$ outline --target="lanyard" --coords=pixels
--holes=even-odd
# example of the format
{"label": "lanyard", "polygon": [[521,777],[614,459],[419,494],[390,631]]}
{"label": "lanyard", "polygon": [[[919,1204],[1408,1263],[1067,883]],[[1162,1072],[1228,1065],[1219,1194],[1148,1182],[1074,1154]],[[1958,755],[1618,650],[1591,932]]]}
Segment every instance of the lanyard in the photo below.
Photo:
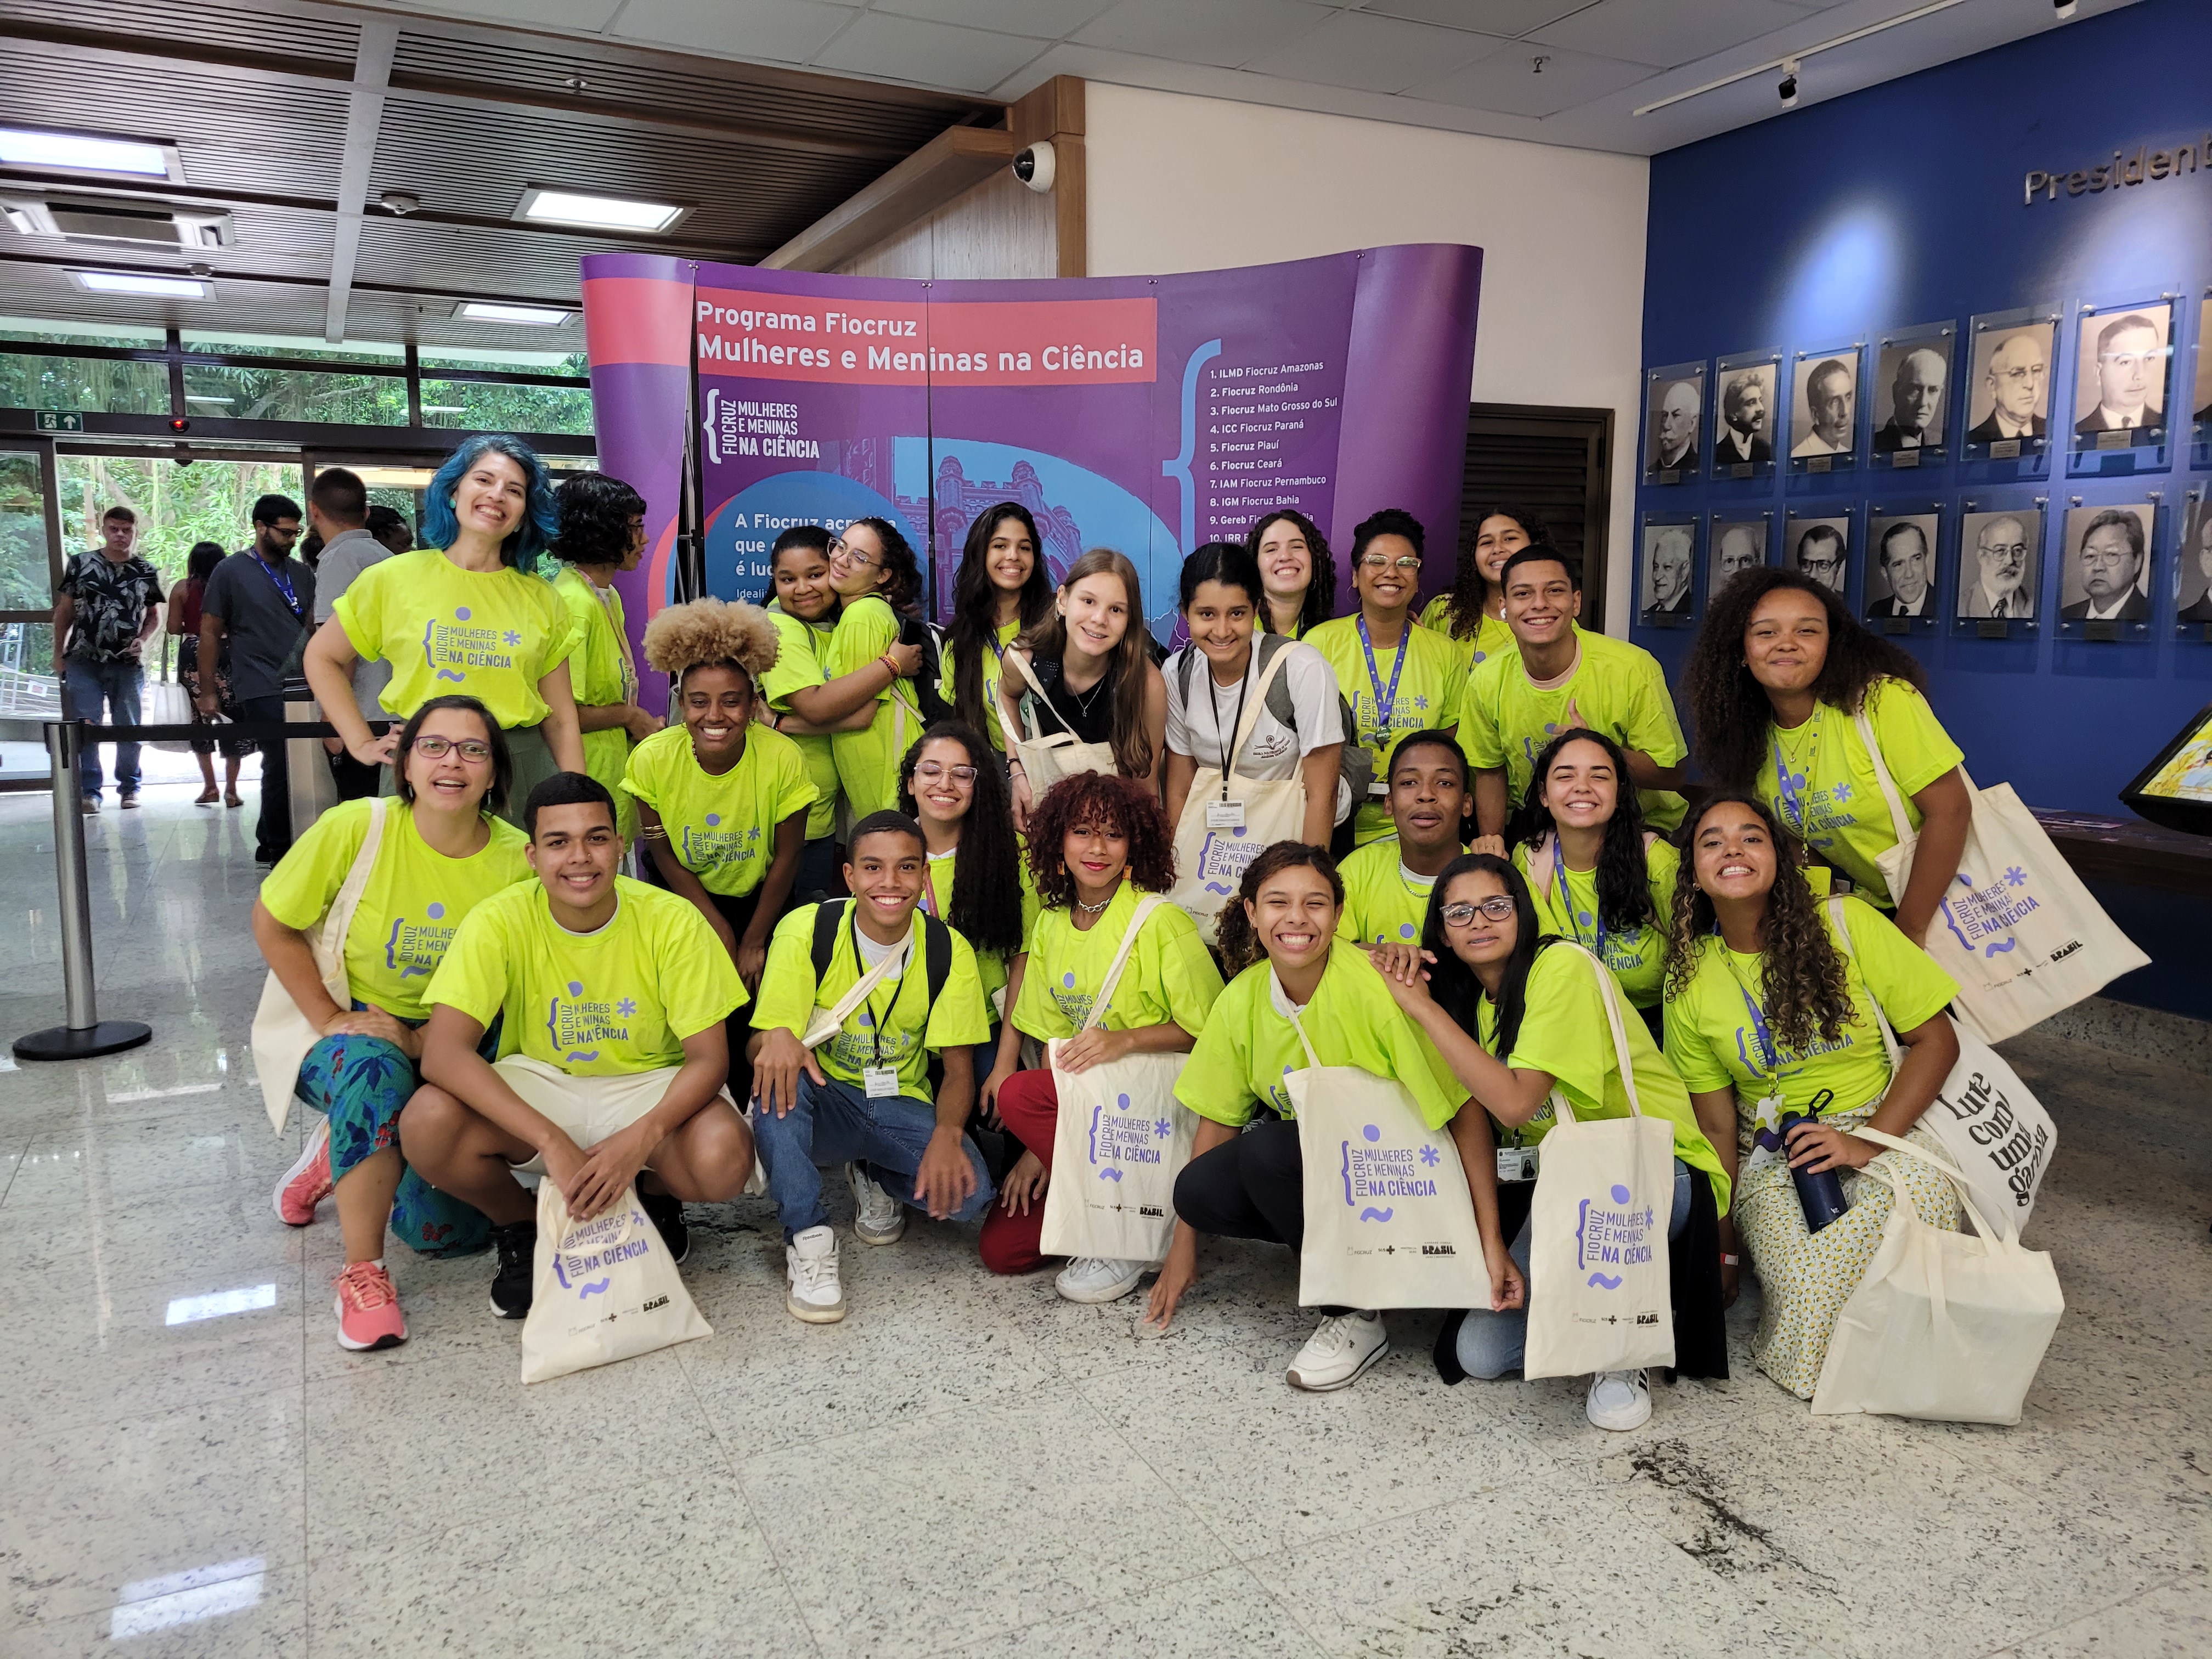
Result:
{"label": "lanyard", "polygon": [[1781,1066],[1781,1053],[1765,1018],[1762,1007],[1742,981],[1733,962],[1727,955],[1723,939],[1723,962],[1732,979],[1735,980],[1739,991],[1753,1024],[1754,1039],[1765,1069],[1771,1075],[1769,1079],[1770,1086],[1778,1088]]}
{"label": "lanyard", "polygon": [[[1784,754],[1780,730],[1777,726],[1774,730],[1773,753],[1778,796],[1784,816],[1801,837],[1806,834],[1806,805]],[[1813,759],[1817,757],[1819,713],[1817,706],[1813,720],[1813,748],[1808,751],[1804,777],[1809,784]]]}
{"label": "lanyard", "polygon": [[1410,622],[1406,626],[1408,631],[1401,635],[1387,693],[1382,684],[1373,652],[1369,630],[1363,613],[1357,620],[1357,630],[1377,710],[1377,749],[1389,742],[1397,690],[1407,657],[1410,654]]}
{"label": "lanyard", "polygon": [[1209,664],[1206,666],[1210,708],[1214,716],[1218,738],[1221,745],[1222,799],[1225,802],[1230,799],[1229,782],[1231,769],[1231,747],[1235,740],[1234,733],[1242,729],[1243,716],[1253,670],[1257,665],[1255,651],[1248,659],[1246,672],[1239,683],[1236,715],[1232,725],[1225,728],[1222,726],[1217,690]]}
{"label": "lanyard", "polygon": [[[880,1013],[874,1008],[872,997],[866,1007],[871,1019],[872,1063],[879,1068],[881,1064],[881,1036],[884,1024],[896,1010],[901,995],[912,975],[913,963],[911,959],[912,930],[905,947],[909,957],[902,969],[901,977],[895,984],[890,999]],[[852,921],[854,955],[856,970],[860,973],[866,972],[866,959],[861,950],[855,914]]]}
{"label": "lanyard", "polygon": [[[1562,906],[1577,944],[1583,943],[1579,926],[1567,879],[1563,851],[1555,830],[1553,833],[1552,848],[1554,875]],[[1594,921],[1596,927],[1595,951],[1601,961],[1605,957],[1605,933],[1601,909],[1594,909]]]}
{"label": "lanyard", "polygon": [[293,584],[289,577],[254,554],[251,556],[254,563],[262,569],[280,592],[296,621],[304,621]]}

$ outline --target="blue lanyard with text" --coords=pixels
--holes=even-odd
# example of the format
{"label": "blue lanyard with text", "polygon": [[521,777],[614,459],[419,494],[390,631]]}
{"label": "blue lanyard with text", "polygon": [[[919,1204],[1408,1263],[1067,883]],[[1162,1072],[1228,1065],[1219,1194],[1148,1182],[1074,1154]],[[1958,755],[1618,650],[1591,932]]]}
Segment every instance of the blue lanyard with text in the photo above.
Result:
{"label": "blue lanyard with text", "polygon": [[305,620],[298,602],[294,586],[289,575],[281,573],[279,568],[270,565],[256,554],[251,556],[254,563],[264,570],[272,583],[278,590],[297,622]]}
{"label": "blue lanyard with text", "polygon": [[[1554,874],[1559,894],[1562,908],[1578,944],[1582,942],[1579,924],[1568,884],[1563,852],[1555,830],[1553,836],[1553,854]],[[1594,910],[1593,918],[1596,929],[1595,951],[1601,960],[1605,960],[1605,933],[1601,910]]]}
{"label": "blue lanyard with text", "polygon": [[[1771,1074],[1769,1085],[1778,1089],[1781,1067],[1781,1052],[1765,1018],[1762,1007],[1744,984],[1733,963],[1727,958],[1725,940],[1721,940],[1724,965],[1736,984],[1752,1022],[1754,1038],[1767,1071]],[[1719,931],[1717,924],[1713,934],[1718,939]]]}
{"label": "blue lanyard with text", "polygon": [[[1773,732],[1773,751],[1778,796],[1784,816],[1802,837],[1806,832],[1806,808],[1783,750],[1779,727],[1771,727]],[[1813,718],[1814,751],[1817,755],[1819,711],[1817,706]],[[1807,779],[1809,783],[1812,757],[1808,755]]]}
{"label": "blue lanyard with text", "polygon": [[1382,686],[1374,655],[1369,630],[1363,613],[1357,620],[1357,630],[1377,710],[1376,720],[1378,747],[1389,741],[1397,690],[1407,657],[1410,654],[1410,622],[1401,638],[1388,691]]}

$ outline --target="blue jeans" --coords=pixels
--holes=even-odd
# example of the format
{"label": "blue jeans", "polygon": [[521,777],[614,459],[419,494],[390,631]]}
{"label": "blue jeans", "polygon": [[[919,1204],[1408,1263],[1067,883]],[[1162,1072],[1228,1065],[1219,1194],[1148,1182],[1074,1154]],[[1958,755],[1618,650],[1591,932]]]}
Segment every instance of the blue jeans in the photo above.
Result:
{"label": "blue jeans", "polygon": [[[1521,1368],[1524,1359],[1528,1312],[1523,1309],[1498,1312],[1480,1308],[1469,1312],[1457,1335],[1456,1353],[1460,1363],[1469,1376],[1489,1380]],[[1687,1222],[1691,1202],[1691,1170],[1677,1158],[1668,1232],[1669,1240],[1679,1237]],[[1530,1257],[1530,1222],[1525,1222],[1510,1248],[1510,1255],[1526,1279]]]}
{"label": "blue jeans", "polygon": [[[143,671],[139,662],[123,659],[98,661],[64,658],[64,708],[68,719],[122,726],[140,726]],[[117,743],[112,769],[118,792],[133,794],[139,788],[141,746],[136,743]],[[81,789],[88,798],[97,799],[102,791],[100,748],[88,743],[80,751],[78,764]]]}
{"label": "blue jeans", "polygon": [[[936,1126],[935,1109],[927,1102],[905,1096],[871,1100],[860,1086],[833,1079],[821,1085],[801,1073],[797,1105],[781,1118],[764,1104],[753,1121],[757,1149],[767,1171],[769,1192],[779,1210],[787,1243],[796,1234],[827,1222],[819,1166],[859,1161],[870,1178],[902,1201],[912,1202],[914,1179]],[[972,1195],[949,1219],[967,1223],[981,1218],[995,1194],[992,1181],[973,1138],[963,1137],[963,1146],[976,1184]]]}

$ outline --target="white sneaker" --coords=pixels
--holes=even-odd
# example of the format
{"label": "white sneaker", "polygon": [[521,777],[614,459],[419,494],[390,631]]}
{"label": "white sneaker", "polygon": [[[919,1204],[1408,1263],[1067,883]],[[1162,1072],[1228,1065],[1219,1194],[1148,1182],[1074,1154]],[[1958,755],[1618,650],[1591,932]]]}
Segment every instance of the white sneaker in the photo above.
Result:
{"label": "white sneaker", "polygon": [[1291,1386],[1310,1391],[1329,1391],[1346,1387],[1390,1350],[1382,1314],[1372,1310],[1326,1317],[1295,1358],[1285,1376]]}
{"label": "white sneaker", "polygon": [[1650,1419],[1653,1407],[1646,1370],[1638,1370],[1592,1374],[1585,1407],[1589,1420],[1595,1427],[1613,1431],[1628,1431],[1642,1426]]}
{"label": "white sneaker", "polygon": [[857,1162],[845,1164],[846,1176],[854,1196],[856,1208],[855,1233],[863,1243],[884,1247],[896,1243],[902,1236],[907,1222],[905,1206],[884,1188],[872,1181]]}
{"label": "white sneaker", "polygon": [[1144,1261],[1097,1258],[1075,1258],[1057,1276],[1054,1284],[1060,1297],[1078,1304],[1103,1304],[1121,1298],[1135,1288],[1150,1264]]}
{"label": "white sneaker", "polygon": [[796,1318],[806,1322],[826,1323],[841,1322],[847,1314],[847,1304],[840,1284],[838,1249],[836,1235],[829,1225],[822,1224],[800,1231],[787,1247],[787,1309]]}

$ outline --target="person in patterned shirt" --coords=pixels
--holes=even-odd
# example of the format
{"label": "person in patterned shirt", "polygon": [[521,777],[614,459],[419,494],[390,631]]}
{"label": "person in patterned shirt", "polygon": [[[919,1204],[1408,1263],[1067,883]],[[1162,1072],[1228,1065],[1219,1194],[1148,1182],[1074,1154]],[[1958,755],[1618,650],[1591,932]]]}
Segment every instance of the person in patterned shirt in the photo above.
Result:
{"label": "person in patterned shirt", "polygon": [[[102,545],[71,558],[58,586],[52,621],[56,676],[62,683],[65,712],[69,719],[128,726],[141,724],[142,650],[146,638],[161,624],[164,596],[158,572],[132,551],[137,529],[135,513],[118,504],[102,514]],[[138,807],[140,745],[121,742],[115,746],[114,778],[122,808]],[[102,789],[99,747],[87,744],[78,761],[84,812],[99,811]]]}

